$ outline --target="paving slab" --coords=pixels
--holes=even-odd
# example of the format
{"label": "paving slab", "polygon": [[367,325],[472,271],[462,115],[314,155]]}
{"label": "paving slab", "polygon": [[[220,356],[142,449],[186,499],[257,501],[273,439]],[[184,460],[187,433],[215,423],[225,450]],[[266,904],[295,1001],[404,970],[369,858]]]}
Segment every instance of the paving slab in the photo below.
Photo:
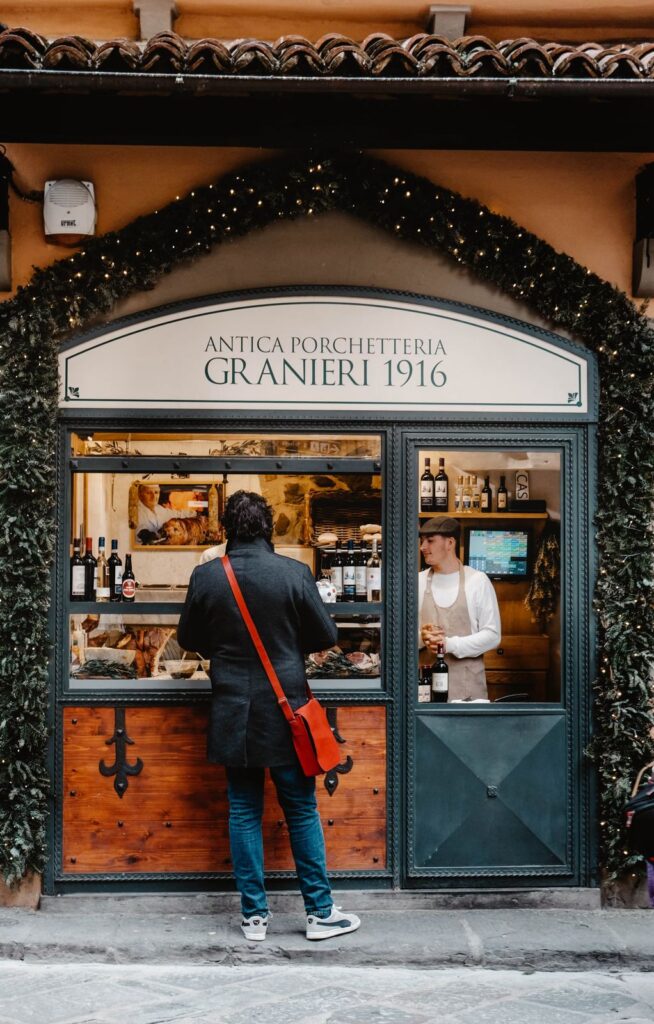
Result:
{"label": "paving slab", "polygon": [[651,1024],[654,1020],[654,975],[645,973],[619,972],[525,972],[468,968],[417,971],[406,968],[317,967],[284,964],[272,967],[93,964],[50,964],[0,960],[0,1024],[31,1024],[36,1020],[61,1024],[214,1024],[249,1024],[261,1020],[269,1024],[426,1024],[435,1020],[444,1024],[610,1024]]}

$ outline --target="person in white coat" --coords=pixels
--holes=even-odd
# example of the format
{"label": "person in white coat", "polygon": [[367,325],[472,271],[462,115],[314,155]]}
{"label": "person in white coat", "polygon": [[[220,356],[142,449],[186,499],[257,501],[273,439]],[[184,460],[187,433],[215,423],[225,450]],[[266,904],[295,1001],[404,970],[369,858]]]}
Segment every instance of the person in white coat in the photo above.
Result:
{"label": "person in white coat", "polygon": [[447,516],[437,516],[426,521],[420,528],[420,549],[428,568],[419,574],[419,596],[421,645],[430,656],[436,653],[439,644],[443,644],[449,675],[449,700],[484,699],[488,697],[483,659],[484,653],[497,647],[501,639],[500,613],[494,588],[487,574],[460,563],[458,556],[460,525],[457,520]]}

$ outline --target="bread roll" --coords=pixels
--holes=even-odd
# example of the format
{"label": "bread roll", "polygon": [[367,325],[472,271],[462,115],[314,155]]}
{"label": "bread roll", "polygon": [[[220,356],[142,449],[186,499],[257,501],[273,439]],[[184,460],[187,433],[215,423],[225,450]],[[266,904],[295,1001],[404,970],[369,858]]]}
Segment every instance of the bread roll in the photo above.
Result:
{"label": "bread roll", "polygon": [[318,544],[329,544],[338,542],[338,537],[335,533],[331,532],[324,532],[319,535],[317,539]]}
{"label": "bread roll", "polygon": [[380,524],[365,524],[359,527],[362,534],[381,534],[382,528]]}

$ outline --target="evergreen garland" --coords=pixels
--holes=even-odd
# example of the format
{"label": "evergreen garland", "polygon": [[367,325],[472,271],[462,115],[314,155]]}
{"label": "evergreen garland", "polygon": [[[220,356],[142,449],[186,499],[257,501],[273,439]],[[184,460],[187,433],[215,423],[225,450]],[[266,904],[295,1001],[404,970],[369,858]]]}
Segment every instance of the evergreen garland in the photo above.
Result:
{"label": "evergreen garland", "polygon": [[653,723],[650,686],[654,624],[652,553],[654,542],[651,485],[654,462],[654,331],[626,295],[510,220],[472,200],[364,154],[327,157],[297,156],[256,163],[202,187],[122,229],[88,241],[83,250],[35,272],[31,282],[0,307],[0,363],[3,372],[0,423],[0,868],[9,883],[43,866],[48,785],[46,766],[47,718],[47,668],[51,647],[47,628],[54,532],[58,345],[65,336],[105,314],[130,293],[151,288],[164,274],[220,244],[281,219],[316,215],[329,210],[348,211],[404,239],[442,253],[525,304],[556,327],[571,331],[599,356],[601,383],[599,510],[596,523],[601,563],[596,599],[601,635],[601,674],[595,685],[596,733],[592,749],[599,768],[604,866],[615,877],[639,864],[625,849],[621,808],[636,771],[654,752],[648,733]]}

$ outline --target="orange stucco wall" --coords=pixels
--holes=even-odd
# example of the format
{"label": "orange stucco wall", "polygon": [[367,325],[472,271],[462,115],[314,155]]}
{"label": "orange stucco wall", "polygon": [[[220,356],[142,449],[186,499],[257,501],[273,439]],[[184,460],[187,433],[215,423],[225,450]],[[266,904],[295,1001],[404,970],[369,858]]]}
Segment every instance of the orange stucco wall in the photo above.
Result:
{"label": "orange stucco wall", "polygon": [[[654,154],[570,154],[407,151],[379,153],[382,157],[483,202],[493,210],[509,216],[623,290],[630,292],[632,247],[634,231],[634,177],[640,165],[654,159]],[[42,188],[46,179],[67,176],[91,180],[95,183],[98,205],[98,234],[121,228],[139,215],[150,211],[199,184],[208,183],[225,172],[258,157],[254,150],[225,149],[50,146],[12,144],[6,148],[23,188]],[[44,242],[41,206],[25,203],[12,195],[10,209],[14,287],[29,282],[33,266],[44,266],[68,254],[69,250]]]}
{"label": "orange stucco wall", "polygon": [[[340,32],[359,39],[374,31],[382,31],[403,38],[425,29],[428,4],[419,0],[312,0],[217,0],[175,0],[179,14],[174,26],[176,31],[189,38],[208,36],[231,39],[252,36],[271,40],[286,34],[301,34],[315,40],[326,32]],[[495,40],[524,36],[583,41],[591,39],[651,39],[654,10],[654,0],[548,0],[474,0],[467,26],[467,34],[484,34]],[[138,38],[138,23],[131,0],[0,0],[0,21],[12,25],[24,25],[47,36],[75,33],[98,39],[118,37]]]}

